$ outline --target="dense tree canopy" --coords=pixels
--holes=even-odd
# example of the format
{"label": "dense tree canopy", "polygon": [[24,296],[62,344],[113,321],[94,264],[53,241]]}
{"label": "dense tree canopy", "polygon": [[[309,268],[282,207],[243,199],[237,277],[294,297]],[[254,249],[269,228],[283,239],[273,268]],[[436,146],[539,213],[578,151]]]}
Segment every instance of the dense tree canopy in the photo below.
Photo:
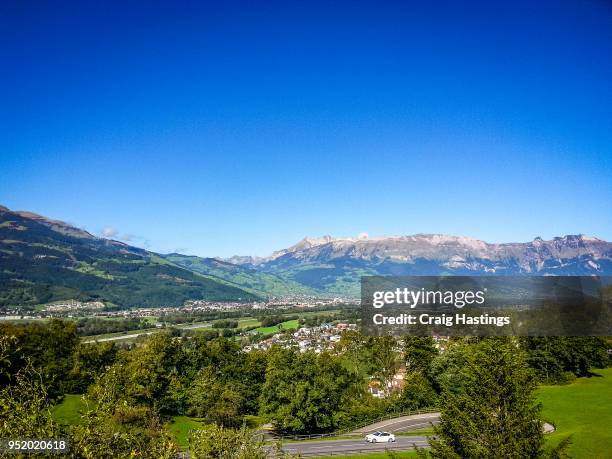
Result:
{"label": "dense tree canopy", "polygon": [[[80,344],[75,323],[52,320],[45,324],[0,324],[0,437],[13,432],[29,437],[62,435],[71,438],[75,457],[172,457],[177,448],[165,425],[175,415],[192,415],[230,438],[244,438],[247,434],[235,431],[251,416],[273,424],[279,432],[301,434],[329,432],[367,422],[387,414],[437,405],[444,411],[432,452],[436,457],[494,457],[521,450],[522,457],[540,454],[540,436],[538,407],[532,403],[535,381],[562,382],[569,377],[588,375],[592,368],[608,364],[607,341],[597,338],[460,338],[448,340],[443,353],[438,352],[431,338],[369,337],[347,330],[331,351],[319,353],[278,347],[245,352],[235,339],[218,338],[217,334],[195,333],[187,337],[167,330],[121,347],[111,343]],[[58,425],[50,415],[50,408],[67,394],[81,393],[85,408],[77,426]],[[367,390],[373,378],[387,384],[399,369],[405,370],[404,389],[389,393],[384,399],[374,398]],[[192,457],[205,457],[217,448],[201,433],[194,433]]]}
{"label": "dense tree canopy", "polygon": [[435,437],[431,441],[431,456],[438,458],[502,458],[537,457],[541,452],[543,437],[540,408],[535,402],[535,392],[536,383],[532,373],[526,364],[526,354],[519,349],[515,340],[503,339],[486,339],[473,346],[466,360],[462,389],[458,392],[446,391],[443,395],[440,423],[435,429]]}
{"label": "dense tree canopy", "polygon": [[565,382],[572,377],[588,376],[591,368],[602,368],[608,365],[609,359],[607,352],[608,345],[602,337],[525,337],[520,340],[522,348],[526,350],[528,364],[534,368],[539,379],[544,382],[550,383]]}
{"label": "dense tree canopy", "polygon": [[354,375],[344,368],[339,359],[328,354],[301,353],[286,349],[276,348],[270,352],[266,373],[266,380],[263,386],[260,399],[262,414],[268,416],[280,431],[295,433],[313,433],[333,430],[339,426],[343,415],[342,408],[357,390]]}

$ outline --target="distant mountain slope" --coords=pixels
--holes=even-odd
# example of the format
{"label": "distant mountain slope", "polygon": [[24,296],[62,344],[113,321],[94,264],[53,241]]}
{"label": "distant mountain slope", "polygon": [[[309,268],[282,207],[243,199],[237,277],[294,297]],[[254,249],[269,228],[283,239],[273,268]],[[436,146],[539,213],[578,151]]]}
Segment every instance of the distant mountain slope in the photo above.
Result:
{"label": "distant mountain slope", "polygon": [[530,242],[495,244],[464,237],[429,234],[370,238],[365,235],[357,238],[306,238],[291,247],[275,252],[269,257],[235,257],[225,260],[189,256],[178,254],[161,255],[115,241],[99,238],[74,226],[27,212],[14,212],[0,205],[0,308],[12,305],[28,306],[63,299],[100,299],[124,307],[181,305],[187,299],[205,299],[226,301],[255,299],[266,296],[281,296],[297,294],[340,295],[359,295],[361,275],[612,275],[612,243],[581,235],[558,237],[548,241],[537,238]]}
{"label": "distant mountain slope", "polygon": [[304,285],[281,277],[274,274],[259,271],[253,268],[238,265],[214,258],[204,258],[173,253],[162,256],[166,259],[177,265],[198,273],[211,276],[222,279],[261,296],[284,296],[300,294],[316,294],[316,291]]}
{"label": "distant mountain slope", "polygon": [[246,300],[258,297],[224,281],[200,275],[175,265],[154,253],[115,241],[98,238],[82,230],[67,224],[27,212],[13,212],[4,207],[0,207],[0,307],[33,305],[57,300],[70,299],[88,300],[99,299],[124,307],[151,306],[177,306],[190,299],[231,300]]}
{"label": "distant mountain slope", "polygon": [[275,274],[285,279],[297,282],[325,293],[358,295],[359,291],[359,278],[363,275],[598,275],[612,275],[612,244],[596,238],[580,235],[570,235],[547,241],[538,238],[526,243],[491,244],[471,238],[431,234],[418,234],[412,236],[341,238],[324,237],[312,239],[306,238],[291,247],[276,252],[267,258],[234,257],[230,260],[260,271]]}

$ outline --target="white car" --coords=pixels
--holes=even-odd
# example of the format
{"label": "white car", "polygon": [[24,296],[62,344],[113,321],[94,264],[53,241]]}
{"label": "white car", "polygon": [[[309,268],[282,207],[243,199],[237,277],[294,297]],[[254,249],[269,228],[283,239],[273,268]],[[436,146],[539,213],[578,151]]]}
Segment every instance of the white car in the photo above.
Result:
{"label": "white car", "polygon": [[373,433],[369,434],[365,437],[366,441],[370,443],[389,442],[395,442],[395,435],[391,433],[378,431]]}

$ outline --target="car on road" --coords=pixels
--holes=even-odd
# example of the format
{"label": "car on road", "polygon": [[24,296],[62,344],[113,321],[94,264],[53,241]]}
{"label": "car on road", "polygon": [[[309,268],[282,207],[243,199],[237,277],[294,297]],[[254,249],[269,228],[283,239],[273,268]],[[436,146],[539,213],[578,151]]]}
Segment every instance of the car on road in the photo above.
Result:
{"label": "car on road", "polygon": [[370,443],[389,442],[395,442],[395,435],[391,433],[386,432],[376,431],[376,432],[369,434],[365,437],[366,441]]}

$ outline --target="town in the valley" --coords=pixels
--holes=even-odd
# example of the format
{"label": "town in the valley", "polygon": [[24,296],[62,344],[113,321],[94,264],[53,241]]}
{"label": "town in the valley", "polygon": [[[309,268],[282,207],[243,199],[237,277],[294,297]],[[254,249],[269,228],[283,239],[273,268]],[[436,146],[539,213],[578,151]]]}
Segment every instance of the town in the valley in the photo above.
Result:
{"label": "town in the valley", "polygon": [[[148,336],[163,331],[174,333],[178,337],[188,338],[197,333],[208,333],[217,336],[233,337],[242,344],[243,351],[267,350],[274,346],[318,353],[333,351],[345,332],[359,332],[359,299],[345,297],[325,298],[298,296],[273,298],[255,302],[219,302],[200,300],[187,301],[182,307],[158,307],[126,309],[117,309],[100,301],[87,301],[69,300],[43,305],[31,311],[13,310],[8,309],[0,313],[0,321],[12,321],[24,323],[55,319],[76,320],[83,342],[90,343],[111,341],[119,345],[136,345]],[[405,366],[400,366],[395,374],[386,382],[372,377],[368,384],[368,390],[374,397],[384,398],[403,389],[406,372]],[[439,352],[444,352],[447,337],[433,336]],[[104,324],[117,324],[117,328],[104,329]],[[95,333],[96,329],[106,333]]]}

